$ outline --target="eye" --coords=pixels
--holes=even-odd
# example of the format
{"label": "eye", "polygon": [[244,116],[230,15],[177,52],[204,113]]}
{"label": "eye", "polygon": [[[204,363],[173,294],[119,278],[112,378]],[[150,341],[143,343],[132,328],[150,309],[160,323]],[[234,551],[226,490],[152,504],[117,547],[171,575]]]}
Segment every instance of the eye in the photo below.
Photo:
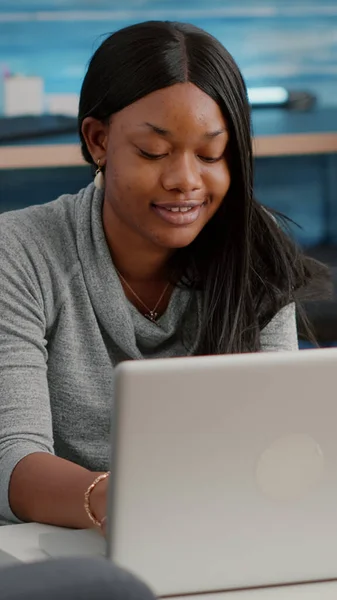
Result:
{"label": "eye", "polygon": [[139,148],[140,155],[149,160],[158,160],[165,157],[167,155],[165,154],[155,154],[149,153]]}
{"label": "eye", "polygon": [[207,163],[214,163],[218,162],[222,159],[224,155],[223,154],[218,157],[211,157],[199,156],[199,159]]}

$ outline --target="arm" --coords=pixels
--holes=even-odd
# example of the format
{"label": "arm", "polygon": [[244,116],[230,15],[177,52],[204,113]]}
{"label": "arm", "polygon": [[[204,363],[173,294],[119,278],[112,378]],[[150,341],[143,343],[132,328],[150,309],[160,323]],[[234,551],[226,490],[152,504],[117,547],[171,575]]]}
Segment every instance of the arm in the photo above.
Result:
{"label": "arm", "polygon": [[[90,528],[92,524],[84,509],[84,494],[98,474],[89,471],[75,464],[47,453],[34,453],[25,457],[18,463],[13,472],[10,483],[9,496],[10,505],[13,512],[23,521],[32,521],[74,528]],[[107,485],[106,480],[95,487],[91,495],[90,505],[96,517],[100,520],[105,516],[106,492]]]}
{"label": "arm", "polygon": [[298,350],[298,341],[296,319],[296,308],[294,302],[282,308],[261,332],[261,351],[294,351]]}
{"label": "arm", "polygon": [[[70,462],[54,456],[52,422],[47,377],[46,321],[43,295],[38,277],[38,260],[33,254],[37,248],[28,243],[25,249],[20,239],[27,238],[17,226],[13,217],[2,217],[0,225],[0,474],[0,518],[2,522],[33,521],[73,527],[89,527],[91,523],[84,510],[84,493],[97,475]],[[103,518],[105,510],[105,481],[92,493],[92,508],[98,518]]]}

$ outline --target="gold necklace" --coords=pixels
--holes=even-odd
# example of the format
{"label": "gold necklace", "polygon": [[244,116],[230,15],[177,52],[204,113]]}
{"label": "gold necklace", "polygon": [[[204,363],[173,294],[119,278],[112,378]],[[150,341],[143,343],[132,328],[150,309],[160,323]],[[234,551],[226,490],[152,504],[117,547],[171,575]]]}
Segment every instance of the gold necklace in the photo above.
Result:
{"label": "gold necklace", "polygon": [[157,320],[158,316],[157,309],[161,302],[170,285],[170,282],[166,285],[161,295],[154,308],[151,310],[143,301],[133,289],[116,267],[115,269],[121,279],[133,295],[141,304],[145,308],[147,312],[143,316],[153,323],[158,325]]}

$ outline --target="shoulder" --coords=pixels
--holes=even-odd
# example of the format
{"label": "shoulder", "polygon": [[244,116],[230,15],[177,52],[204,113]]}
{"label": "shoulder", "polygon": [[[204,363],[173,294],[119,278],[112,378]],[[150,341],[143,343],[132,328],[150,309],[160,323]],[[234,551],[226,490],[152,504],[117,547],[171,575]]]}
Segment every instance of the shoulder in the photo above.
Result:
{"label": "shoulder", "polygon": [[64,195],[52,202],[42,205],[29,207],[21,210],[8,212],[0,215],[0,279],[2,283],[0,290],[0,300],[16,297],[19,305],[20,299],[35,298],[39,305],[44,307],[48,323],[52,320],[59,302],[73,277],[80,271],[81,267],[77,249],[77,237],[78,223],[77,216],[81,209],[82,202],[90,202],[90,192],[87,188],[74,195]]}
{"label": "shoulder", "polygon": [[296,307],[295,303],[290,303],[278,311],[261,333],[261,351],[289,351],[298,350],[298,339],[296,319]]}
{"label": "shoulder", "polygon": [[73,195],[67,194],[63,195],[51,202],[39,205],[33,205],[23,209],[10,211],[0,215],[0,229],[2,234],[16,237],[16,234],[26,245],[37,238],[41,241],[47,239],[51,244],[57,237],[57,235],[66,235],[74,221],[74,216],[77,198],[81,195],[82,190],[77,194]]}
{"label": "shoulder", "polygon": [[86,190],[82,190],[74,195],[66,194],[51,202],[41,205],[34,205],[20,210],[3,213],[0,217],[0,261],[7,247],[34,262],[41,260],[52,261],[54,265],[58,263],[72,263],[76,255],[76,214]]}

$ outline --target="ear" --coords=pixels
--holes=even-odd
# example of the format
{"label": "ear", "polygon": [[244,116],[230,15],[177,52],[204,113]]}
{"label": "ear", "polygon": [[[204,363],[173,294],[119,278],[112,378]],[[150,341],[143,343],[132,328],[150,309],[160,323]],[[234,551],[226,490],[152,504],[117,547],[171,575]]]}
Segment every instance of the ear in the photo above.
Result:
{"label": "ear", "polygon": [[93,117],[86,117],[82,123],[81,131],[86,143],[88,149],[95,163],[100,159],[102,167],[104,164],[107,146],[108,130],[109,125]]}

